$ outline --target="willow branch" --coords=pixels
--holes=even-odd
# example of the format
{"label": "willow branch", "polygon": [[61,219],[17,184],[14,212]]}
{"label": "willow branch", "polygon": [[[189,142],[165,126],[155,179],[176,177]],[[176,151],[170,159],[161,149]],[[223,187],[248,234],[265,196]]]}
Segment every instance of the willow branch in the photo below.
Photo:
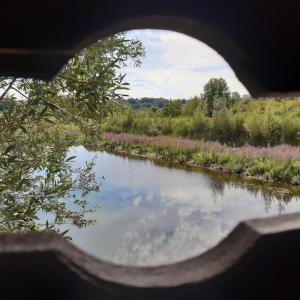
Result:
{"label": "willow branch", "polygon": [[2,101],[8,92],[12,87],[16,80],[16,78],[13,78],[5,90],[0,97],[0,102]]}
{"label": "willow branch", "polygon": [[24,98],[29,99],[28,97],[17,89],[13,87],[11,88],[14,90],[24,97]]}

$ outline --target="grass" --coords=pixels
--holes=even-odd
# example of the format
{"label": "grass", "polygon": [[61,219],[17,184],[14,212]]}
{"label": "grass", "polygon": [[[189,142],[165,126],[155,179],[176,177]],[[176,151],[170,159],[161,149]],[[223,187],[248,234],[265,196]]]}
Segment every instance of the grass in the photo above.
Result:
{"label": "grass", "polygon": [[295,146],[300,146],[300,99],[288,99],[280,100],[271,99],[267,100],[248,100],[238,101],[229,108],[225,108],[215,112],[210,118],[200,104],[198,108],[186,110],[190,101],[183,105],[181,114],[175,117],[164,116],[162,110],[154,111],[150,109],[135,110],[129,108],[111,115],[104,119],[101,125],[103,131],[107,132],[124,133],[128,133],[152,136],[166,135],[174,137],[182,137],[188,139],[217,141],[223,144],[235,146],[251,145],[256,146],[273,146],[283,144],[287,144]]}
{"label": "grass", "polygon": [[109,132],[103,134],[103,143],[104,147],[113,150],[124,151],[135,154],[160,158],[166,160],[196,165],[209,168],[221,170],[227,173],[248,176],[267,181],[285,183],[300,186],[300,147],[285,145],[280,145],[272,147],[257,147],[246,145],[239,147],[233,147],[227,146],[215,141],[208,141],[194,140],[165,136],[152,136],[138,135],[123,133],[120,134]]}

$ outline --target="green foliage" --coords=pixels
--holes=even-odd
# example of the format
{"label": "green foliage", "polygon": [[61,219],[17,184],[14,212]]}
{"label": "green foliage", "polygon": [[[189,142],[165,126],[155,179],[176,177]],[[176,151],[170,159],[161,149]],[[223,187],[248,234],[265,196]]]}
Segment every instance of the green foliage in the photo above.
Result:
{"label": "green foliage", "polygon": [[[72,143],[68,136],[61,136],[53,119],[47,119],[45,111],[47,104],[43,103],[38,104],[28,99],[28,101],[14,103],[3,112],[0,118],[0,125],[3,130],[1,135],[0,186],[0,232],[19,232],[49,230],[59,231],[59,225],[68,222],[80,227],[90,224],[92,220],[86,219],[85,214],[91,210],[86,200],[87,194],[91,191],[98,191],[101,183],[97,180],[92,172],[93,162],[88,163],[85,169],[73,169],[71,165],[72,158],[67,156],[67,149]],[[46,223],[41,222],[40,217],[41,211],[48,216]]]}
{"label": "green foliage", "polygon": [[160,120],[161,128],[161,133],[164,135],[172,135],[173,133],[173,124],[172,119],[168,118],[164,118]]}
{"label": "green foliage", "polygon": [[[283,183],[287,183],[295,185],[300,185],[300,164],[299,157],[290,158],[288,159],[267,157],[267,155],[253,156],[244,153],[238,153],[234,151],[230,151],[229,148],[223,148],[215,147],[206,142],[198,142],[201,144],[197,147],[190,147],[191,140],[181,140],[176,138],[158,137],[158,140],[147,140],[144,136],[128,137],[124,137],[118,140],[109,137],[109,134],[103,142],[105,148],[120,150],[120,148],[124,151],[146,155],[170,161],[176,161],[181,163],[190,164],[221,170],[227,173],[253,177],[269,181]],[[182,143],[180,147],[180,140]]]}
{"label": "green foliage", "polygon": [[212,116],[214,110],[218,110],[226,106],[229,101],[230,97],[230,93],[226,81],[222,78],[216,79],[218,78],[212,78],[205,84],[202,96],[206,104],[207,112],[209,116]]}
{"label": "green foliage", "polygon": [[193,126],[192,130],[191,135],[190,137],[196,139],[207,139],[208,135],[209,135],[210,125],[211,120],[207,117],[206,117],[204,112],[200,109],[199,108],[195,110],[193,120]]}
{"label": "green foliage", "polygon": [[186,137],[190,137],[193,131],[193,125],[194,127],[193,120],[190,118],[183,117],[179,118],[176,118],[173,122],[173,131],[176,136]]}
{"label": "green foliage", "polygon": [[231,102],[234,103],[241,100],[242,99],[239,93],[237,92],[232,92],[231,95],[230,99],[231,97]]}
{"label": "green foliage", "polygon": [[182,108],[182,114],[186,116],[193,116],[195,113],[197,109],[201,107],[201,99],[197,97],[194,97],[186,102],[186,103]]}
{"label": "green foliage", "polygon": [[135,109],[144,108],[154,108],[159,109],[163,107],[164,107],[165,104],[169,102],[169,100],[164,98],[156,98],[145,97],[141,98],[129,98],[125,100],[124,101],[125,104]]}
{"label": "green foliage", "polygon": [[238,146],[246,144],[257,146],[271,146],[281,144],[300,145],[300,101],[287,99],[284,101],[270,100],[241,100],[234,103],[228,108],[224,106],[221,110],[214,111],[211,117],[207,116],[203,102],[200,98],[194,98],[181,105],[181,114],[176,117],[164,115],[163,110],[153,111],[149,109],[137,110],[131,110],[131,117],[133,121],[130,127],[124,125],[127,112],[119,112],[108,117],[102,122],[101,127],[104,131],[110,131],[118,133],[125,132],[137,134],[156,135],[160,134],[185,137],[193,139],[200,139],[218,141],[224,144]]}
{"label": "green foliage", "polygon": [[141,62],[140,57],[144,55],[144,49],[140,41],[136,40],[127,40],[123,34],[119,34],[101,40],[87,48],[70,60],[69,62],[52,81],[44,82],[33,80],[21,80],[18,85],[18,89],[27,94],[30,99],[42,99],[49,102],[53,107],[59,107],[58,114],[64,114],[65,121],[77,123],[79,127],[87,125],[87,119],[95,125],[116,107],[120,107],[120,101],[126,95],[125,93],[129,88],[129,84],[124,81],[125,76],[119,69],[123,67],[131,60],[135,66],[139,66]]}
{"label": "green foliage", "polygon": [[225,108],[218,112],[215,112],[212,119],[211,136],[214,140],[217,140],[222,143],[239,146],[243,144],[247,137],[247,133],[244,124],[244,118],[238,115],[234,115],[232,112]]}
{"label": "green foliage", "polygon": [[176,117],[180,115],[181,115],[181,111],[182,107],[181,102],[180,100],[172,100],[165,104],[165,105],[162,110],[162,112],[163,116],[168,117]]}
{"label": "green foliage", "polygon": [[[73,126],[90,139],[99,138],[99,121],[119,105],[118,100],[124,96],[122,92],[128,88],[128,83],[124,82],[125,75],[120,72],[120,68],[125,66],[129,59],[136,65],[140,65],[140,57],[144,55],[144,48],[139,41],[126,39],[123,33],[99,41],[72,58],[69,62],[53,80],[48,82],[27,79],[1,78],[0,83],[0,88],[3,92],[0,98],[1,109],[0,118],[0,232],[21,232],[50,230],[59,232],[59,226],[65,223],[70,223],[80,227],[89,225],[93,221],[85,217],[92,209],[87,201],[87,195],[93,191],[99,191],[102,179],[96,177],[92,171],[93,161],[87,162],[85,168],[74,169],[71,164],[75,157],[68,157],[68,148],[76,142],[72,133],[64,129],[66,125]],[[129,114],[123,125],[127,129],[132,126],[133,118]],[[14,98],[16,93],[20,95],[19,99]]]}

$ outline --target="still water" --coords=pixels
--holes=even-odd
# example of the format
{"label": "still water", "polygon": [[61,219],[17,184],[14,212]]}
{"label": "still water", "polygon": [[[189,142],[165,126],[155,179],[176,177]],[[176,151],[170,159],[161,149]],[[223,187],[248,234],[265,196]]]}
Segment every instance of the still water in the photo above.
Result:
{"label": "still water", "polygon": [[101,192],[91,194],[89,198],[90,203],[100,207],[91,217],[96,220],[95,224],[83,229],[71,228],[70,235],[77,246],[94,256],[112,262],[129,265],[155,265],[175,262],[202,253],[216,244],[228,234],[239,221],[245,219],[268,216],[300,211],[300,199],[295,196],[281,196],[275,192],[273,187],[263,187],[231,177],[225,177],[215,173],[198,170],[186,170],[174,165],[166,165],[148,160],[143,160],[105,152],[88,151],[82,146],[71,149],[72,155],[77,155],[75,166],[81,166],[96,155],[95,171],[98,177],[105,177]]}

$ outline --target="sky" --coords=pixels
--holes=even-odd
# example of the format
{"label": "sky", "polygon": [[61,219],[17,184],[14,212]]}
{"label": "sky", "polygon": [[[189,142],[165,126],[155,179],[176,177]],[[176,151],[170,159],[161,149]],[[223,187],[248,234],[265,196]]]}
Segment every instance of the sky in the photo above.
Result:
{"label": "sky", "polygon": [[145,45],[146,55],[142,60],[142,65],[138,68],[134,68],[132,64],[125,68],[126,77],[126,81],[130,83],[130,90],[126,93],[131,97],[135,98],[148,97],[163,97],[169,99],[183,98],[187,99],[200,94],[206,82],[212,77],[217,78],[223,77],[226,80],[231,91],[236,91],[243,95],[249,93],[243,85],[237,78],[231,68],[227,63],[216,51],[199,41],[186,35],[175,32],[162,30],[151,30],[147,29],[130,31],[126,33],[127,37],[138,39]]}

